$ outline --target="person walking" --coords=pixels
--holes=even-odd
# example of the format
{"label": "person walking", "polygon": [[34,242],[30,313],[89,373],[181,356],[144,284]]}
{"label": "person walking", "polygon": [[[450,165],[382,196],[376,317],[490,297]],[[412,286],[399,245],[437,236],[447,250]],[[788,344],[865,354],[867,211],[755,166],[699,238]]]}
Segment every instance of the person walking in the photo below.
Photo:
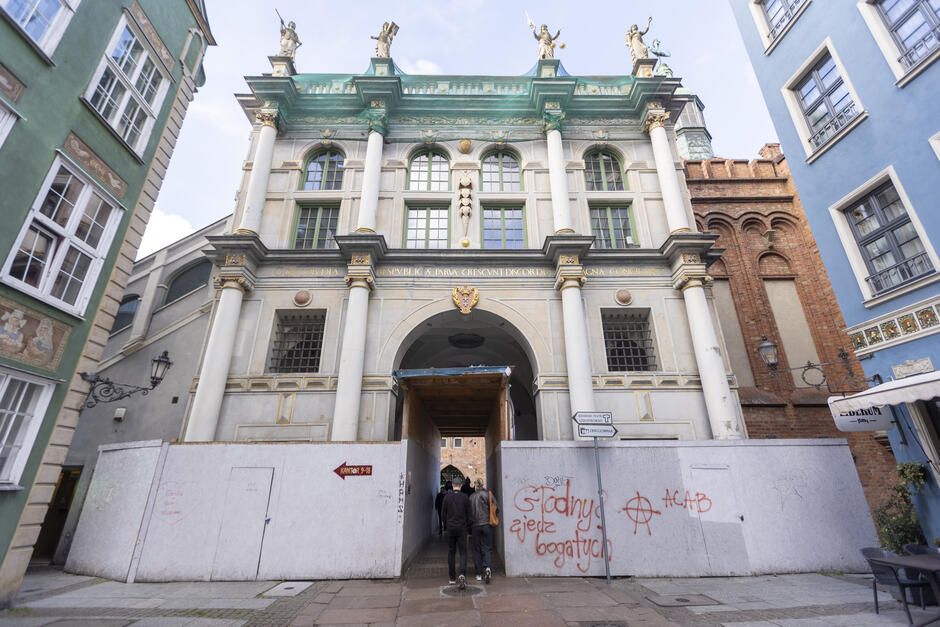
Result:
{"label": "person walking", "polygon": [[460,491],[466,494],[468,497],[473,494],[474,490],[471,485],[471,481],[469,477],[464,479],[463,483],[460,488]]}
{"label": "person walking", "polygon": [[[498,519],[499,507],[491,491],[485,489],[482,479],[478,478],[475,482],[475,490],[469,498],[471,512],[473,557],[477,581],[484,579],[486,584],[491,583],[492,573],[493,530],[491,522]],[[491,511],[495,516],[491,516]]]}
{"label": "person walking", "polygon": [[[470,504],[469,497],[464,493],[458,490],[451,490],[444,498],[442,506],[442,515],[448,541],[448,563],[450,584],[457,584],[461,590],[466,588],[467,546],[467,537],[470,526]],[[458,548],[460,553],[460,566],[458,575],[455,569],[455,555]]]}
{"label": "person walking", "polygon": [[438,533],[439,537],[442,535],[444,528],[442,513],[442,509],[443,501],[447,493],[452,489],[451,481],[446,481],[441,487],[439,492],[435,498],[435,507],[439,521],[439,526]]}

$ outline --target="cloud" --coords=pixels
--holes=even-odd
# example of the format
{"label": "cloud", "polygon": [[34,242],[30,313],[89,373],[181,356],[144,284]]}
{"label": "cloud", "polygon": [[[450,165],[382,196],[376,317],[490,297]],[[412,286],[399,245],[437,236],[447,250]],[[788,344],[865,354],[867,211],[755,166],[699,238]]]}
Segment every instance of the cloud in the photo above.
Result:
{"label": "cloud", "polygon": [[419,59],[412,63],[409,59],[405,59],[398,65],[406,74],[429,75],[439,75],[444,74],[443,70],[439,64],[433,61],[426,59]]}
{"label": "cloud", "polygon": [[194,227],[183,217],[165,213],[158,208],[155,208],[146,229],[137,255],[138,260],[178,240],[195,231]]}

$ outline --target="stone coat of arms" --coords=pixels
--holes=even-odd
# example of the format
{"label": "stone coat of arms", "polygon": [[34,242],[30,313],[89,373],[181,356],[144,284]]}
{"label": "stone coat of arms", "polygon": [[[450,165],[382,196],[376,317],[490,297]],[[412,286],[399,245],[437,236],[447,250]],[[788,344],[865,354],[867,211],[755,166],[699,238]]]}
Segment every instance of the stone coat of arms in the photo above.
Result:
{"label": "stone coat of arms", "polygon": [[452,294],[454,303],[459,309],[462,314],[470,314],[472,309],[477,303],[479,299],[479,291],[477,287],[463,286],[453,288]]}

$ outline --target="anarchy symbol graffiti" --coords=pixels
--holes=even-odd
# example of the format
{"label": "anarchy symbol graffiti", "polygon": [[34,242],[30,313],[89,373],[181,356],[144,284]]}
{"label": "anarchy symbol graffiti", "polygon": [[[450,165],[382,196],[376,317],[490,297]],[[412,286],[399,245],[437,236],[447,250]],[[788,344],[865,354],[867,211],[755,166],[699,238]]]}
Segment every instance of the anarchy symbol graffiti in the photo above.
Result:
{"label": "anarchy symbol graffiti", "polygon": [[652,536],[650,525],[653,515],[661,515],[661,512],[653,509],[650,500],[643,496],[637,491],[636,496],[628,500],[625,507],[622,510],[635,525],[633,534],[636,535],[640,524],[645,525],[649,536]]}

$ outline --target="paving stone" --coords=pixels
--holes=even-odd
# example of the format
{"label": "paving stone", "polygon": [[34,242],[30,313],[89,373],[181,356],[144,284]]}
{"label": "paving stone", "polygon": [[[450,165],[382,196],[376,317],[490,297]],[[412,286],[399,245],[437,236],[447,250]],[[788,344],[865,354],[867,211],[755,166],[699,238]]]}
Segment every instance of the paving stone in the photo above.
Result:
{"label": "paving stone", "polygon": [[320,622],[341,624],[346,623],[371,623],[383,621],[395,620],[398,612],[397,608],[353,609],[338,609],[326,608],[320,616]]}
{"label": "paving stone", "polygon": [[510,612],[523,613],[541,611],[548,608],[541,597],[537,595],[501,595],[503,596],[481,597],[475,598],[475,606],[482,612]]}
{"label": "paving stone", "polygon": [[593,607],[610,606],[618,604],[614,600],[605,594],[596,591],[584,592],[549,592],[542,594],[543,598],[553,607]]}
{"label": "paving stone", "polygon": [[482,615],[484,627],[560,627],[568,625],[561,617],[551,611],[544,610],[540,611],[526,611],[519,613],[489,612]]}
{"label": "paving stone", "polygon": [[399,617],[395,624],[400,627],[436,627],[444,625],[451,627],[478,627],[483,624],[479,613],[474,610],[462,610],[464,611],[449,612],[429,613],[410,616]]}
{"label": "paving stone", "polygon": [[398,614],[399,617],[410,616],[420,614],[446,612],[451,612],[474,609],[473,597],[466,597],[411,600],[406,600],[401,602]]}
{"label": "paving stone", "polygon": [[328,608],[365,609],[398,607],[401,602],[400,596],[385,595],[383,596],[364,596],[360,597],[344,596],[339,596],[335,598],[329,603]]}
{"label": "paving stone", "polygon": [[314,584],[312,581],[286,581],[270,589],[263,592],[263,596],[270,597],[287,597],[296,596]]}
{"label": "paving stone", "polygon": [[320,592],[312,601],[313,603],[326,604],[332,601],[336,597],[335,593]]}
{"label": "paving stone", "polygon": [[402,584],[364,584],[358,583],[354,585],[346,584],[336,594],[336,596],[360,596],[364,595],[375,596],[387,595],[400,596],[402,589]]}

